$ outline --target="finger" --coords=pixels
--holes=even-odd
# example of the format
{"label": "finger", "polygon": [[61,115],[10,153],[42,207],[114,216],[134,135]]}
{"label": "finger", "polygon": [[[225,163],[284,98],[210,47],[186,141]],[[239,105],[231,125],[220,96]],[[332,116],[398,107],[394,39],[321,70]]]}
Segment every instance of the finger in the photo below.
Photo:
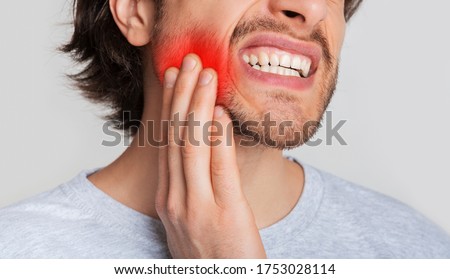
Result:
{"label": "finger", "polygon": [[201,70],[201,62],[197,55],[189,54],[184,58],[179,75],[174,88],[170,115],[171,123],[169,130],[168,164],[169,170],[169,200],[175,203],[184,203],[186,198],[186,190],[181,150],[185,121],[192,95],[197,83],[198,75]]}
{"label": "finger", "polygon": [[208,123],[212,123],[215,102],[217,93],[217,75],[213,69],[204,69],[200,74],[197,86],[191,100],[190,106],[188,112],[188,125],[184,132],[185,145],[182,149],[183,160],[183,164],[185,175],[187,191],[187,201],[211,200],[214,198],[211,183],[210,167],[211,159],[211,147],[208,141]]}
{"label": "finger", "polygon": [[219,206],[225,206],[230,205],[234,202],[243,198],[243,194],[240,183],[240,176],[237,162],[235,142],[233,136],[233,126],[230,118],[221,106],[216,106],[214,110],[214,119],[218,128],[211,138],[212,145],[211,152],[211,176],[215,200]]}
{"label": "finger", "polygon": [[159,160],[158,169],[158,184],[157,188],[156,197],[157,208],[163,210],[165,209],[167,201],[169,183],[168,162],[168,150],[167,143],[168,135],[169,119],[175,83],[179,73],[178,69],[174,68],[169,68],[165,73],[163,87],[164,85],[162,99],[161,122],[160,120],[161,125],[159,129],[159,139],[161,143],[159,147],[158,160]]}

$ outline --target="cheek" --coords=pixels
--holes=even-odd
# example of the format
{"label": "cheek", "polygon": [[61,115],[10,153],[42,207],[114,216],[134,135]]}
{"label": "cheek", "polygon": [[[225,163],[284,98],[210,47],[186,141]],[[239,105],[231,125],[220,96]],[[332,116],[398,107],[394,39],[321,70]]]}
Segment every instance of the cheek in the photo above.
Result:
{"label": "cheek", "polygon": [[153,60],[158,79],[162,82],[166,70],[171,67],[175,67],[180,68],[183,58],[190,53],[196,53],[201,59],[203,68],[212,68],[218,73],[218,97],[220,97],[226,89],[231,75],[228,65],[229,54],[227,46],[224,42],[220,40],[210,32],[200,31],[188,32],[190,33],[178,34],[175,36],[165,36],[159,37],[153,48]]}

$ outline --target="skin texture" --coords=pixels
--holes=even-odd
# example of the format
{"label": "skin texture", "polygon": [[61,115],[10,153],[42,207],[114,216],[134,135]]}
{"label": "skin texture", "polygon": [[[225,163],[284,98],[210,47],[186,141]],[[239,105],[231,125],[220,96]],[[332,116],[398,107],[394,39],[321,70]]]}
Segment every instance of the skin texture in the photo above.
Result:
{"label": "skin texture", "polygon": [[[221,144],[210,146],[201,141],[198,146],[187,141],[182,147],[176,139],[203,138],[205,131],[189,122],[187,126],[178,130],[161,126],[162,120],[186,119],[192,112],[201,125],[213,119],[226,128],[232,121],[261,120],[266,112],[270,112],[278,124],[283,120],[293,120],[294,124],[290,132],[301,130],[304,123],[311,120],[319,120],[331,96],[336,77],[338,59],[345,31],[344,0],[231,0],[227,1],[205,0],[165,0],[163,15],[158,17],[158,6],[151,0],[109,0],[116,24],[130,43],[143,48],[144,63],[144,112],[141,126],[131,145],[116,161],[89,177],[93,184],[120,202],[144,214],[161,220],[166,230],[170,252],[174,258],[265,258],[266,254],[258,230],[276,223],[288,214],[296,204],[303,190],[304,176],[302,167],[283,158],[280,148],[268,148],[263,143],[249,148],[238,144],[243,136],[228,129],[221,135],[212,136],[212,140],[220,140]],[[241,66],[239,52],[250,38],[259,34],[266,34],[287,40],[305,42],[320,47],[324,58],[320,60],[312,85],[303,91],[288,86],[258,81],[247,76]],[[148,144],[156,130],[158,138],[167,138],[169,146],[157,147]],[[290,137],[276,132],[269,132],[270,139],[282,142],[288,141]],[[198,37],[198,46],[179,38]],[[317,32],[325,39],[326,43],[317,40]],[[149,129],[148,121],[155,122],[155,129]],[[209,34],[210,40],[205,40],[204,34]],[[256,131],[263,137],[265,131]],[[199,54],[187,54],[201,50]]]}

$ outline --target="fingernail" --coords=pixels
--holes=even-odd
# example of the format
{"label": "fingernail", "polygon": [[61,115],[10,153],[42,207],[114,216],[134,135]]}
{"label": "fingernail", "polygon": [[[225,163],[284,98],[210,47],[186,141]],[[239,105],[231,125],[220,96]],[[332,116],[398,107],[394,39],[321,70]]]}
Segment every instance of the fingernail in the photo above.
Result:
{"label": "fingernail", "polygon": [[219,118],[224,114],[224,110],[222,106],[215,106],[214,112],[214,116],[215,118]]}
{"label": "fingernail", "polygon": [[173,88],[175,84],[177,77],[177,73],[175,71],[171,70],[167,71],[166,70],[165,77],[165,84],[166,88]]}
{"label": "fingernail", "polygon": [[206,71],[204,71],[200,74],[199,81],[199,85],[208,85],[212,80],[213,76],[210,72]]}
{"label": "fingernail", "polygon": [[196,66],[197,65],[197,61],[191,56],[186,56],[183,61],[182,66],[182,70],[185,71],[192,71]]}

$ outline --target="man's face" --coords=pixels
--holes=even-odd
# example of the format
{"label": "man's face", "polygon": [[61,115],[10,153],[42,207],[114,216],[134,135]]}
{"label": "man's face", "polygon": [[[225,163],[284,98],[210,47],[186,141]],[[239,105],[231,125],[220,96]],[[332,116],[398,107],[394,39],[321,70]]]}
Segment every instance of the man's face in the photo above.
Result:
{"label": "man's face", "polygon": [[291,148],[306,142],[315,132],[333,93],[336,84],[339,55],[345,33],[344,0],[185,0],[165,0],[162,6],[162,13],[157,22],[152,43],[152,58],[157,75],[161,77],[163,72],[170,66],[179,66],[184,55],[193,51],[201,57],[204,67],[212,67],[218,72],[219,84],[217,103],[223,105],[230,113],[235,124],[241,125],[241,129],[234,130],[236,134],[245,137],[249,137],[265,145],[280,148]]}

